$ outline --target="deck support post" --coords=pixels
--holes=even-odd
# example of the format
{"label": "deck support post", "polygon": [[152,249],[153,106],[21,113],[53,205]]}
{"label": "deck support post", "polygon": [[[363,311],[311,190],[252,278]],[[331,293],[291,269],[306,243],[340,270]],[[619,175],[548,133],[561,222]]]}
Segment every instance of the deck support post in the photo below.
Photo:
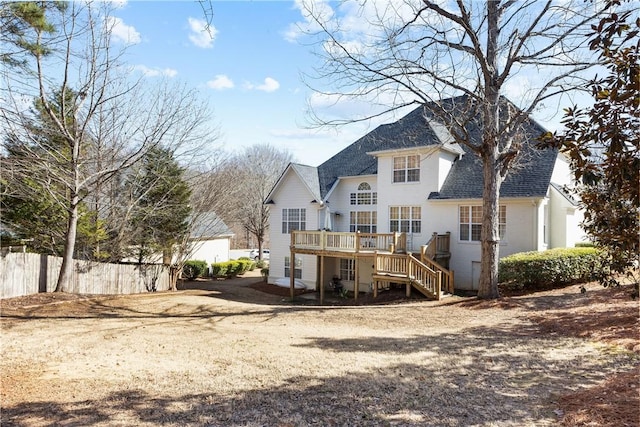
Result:
{"label": "deck support post", "polygon": [[324,279],[324,262],[325,256],[321,254],[320,259],[320,281],[319,285],[320,287],[319,291],[320,295],[320,305],[323,305],[324,297],[325,284]]}
{"label": "deck support post", "polygon": [[294,293],[295,287],[294,285],[295,281],[295,253],[293,243],[293,233],[292,236],[292,243],[290,257],[290,267],[289,271],[290,275],[290,297],[292,302],[294,301],[295,291]]}
{"label": "deck support post", "polygon": [[355,270],[354,275],[355,275],[354,292],[354,301],[356,301],[357,302],[359,290],[359,270],[358,266],[359,262],[358,257],[354,257]]}

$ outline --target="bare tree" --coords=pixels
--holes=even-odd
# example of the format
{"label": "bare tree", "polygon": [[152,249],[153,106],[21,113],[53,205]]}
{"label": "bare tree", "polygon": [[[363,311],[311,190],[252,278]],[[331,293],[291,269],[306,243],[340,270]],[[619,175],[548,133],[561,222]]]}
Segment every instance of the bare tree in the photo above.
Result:
{"label": "bare tree", "polygon": [[228,212],[228,218],[240,223],[242,227],[256,239],[261,260],[264,240],[268,230],[269,220],[269,209],[264,203],[269,192],[279,177],[281,172],[292,159],[292,154],[286,150],[282,150],[268,144],[258,144],[248,147],[232,159],[226,169],[227,181],[233,182],[232,190],[233,196],[231,208]]}
{"label": "bare tree", "polygon": [[[411,105],[425,105],[425,116],[436,118],[447,126],[457,142],[464,144],[481,159],[483,170],[482,264],[478,296],[485,298],[498,298],[497,276],[499,253],[498,208],[500,187],[510,168],[517,160],[523,140],[518,134],[532,112],[547,100],[583,83],[582,73],[595,64],[585,53],[586,33],[606,7],[598,2],[566,1],[495,1],[479,2],[458,0],[449,2],[407,0],[403,2],[363,2],[358,6],[351,2],[341,2],[339,8],[358,8],[358,19],[344,20],[324,3],[305,2],[306,33],[316,37],[320,47],[318,54],[324,62],[308,80],[318,96],[335,103],[344,100],[360,100],[376,107],[357,117],[331,118],[312,110],[314,125],[335,126],[380,117]],[[503,97],[518,88],[515,106]],[[470,125],[482,132],[479,140],[470,138]]]}
{"label": "bare tree", "polygon": [[[139,161],[144,154],[156,146],[178,146],[204,136],[202,130],[209,118],[209,113],[195,93],[182,86],[164,84],[149,88],[141,81],[132,81],[121,60],[124,50],[115,50],[111,38],[114,21],[109,19],[109,5],[105,3],[84,3],[72,2],[65,9],[47,16],[54,28],[54,32],[44,31],[39,27],[32,27],[31,34],[35,45],[53,46],[51,53],[45,56],[37,49],[32,52],[29,60],[35,79],[28,79],[16,73],[5,73],[8,95],[2,110],[3,125],[17,139],[29,142],[24,146],[29,149],[23,158],[24,165],[30,165],[30,170],[37,169],[42,172],[34,175],[59,203],[64,204],[68,215],[62,265],[55,291],[64,290],[70,277],[76,239],[80,204],[119,173]],[[34,112],[23,105],[32,98],[47,117],[47,131],[64,142],[58,146],[43,145],[34,125]],[[51,181],[66,190],[61,193],[51,191]]]}
{"label": "bare tree", "polygon": [[185,264],[202,245],[203,239],[215,237],[225,229],[222,214],[227,211],[233,197],[231,189],[235,183],[229,181],[229,176],[223,172],[228,162],[228,154],[218,153],[215,159],[205,165],[201,165],[198,169],[192,168],[189,172],[188,182],[191,189],[191,197],[190,202],[191,214],[187,222],[187,231],[180,238],[174,248],[171,269],[171,289],[176,290],[177,279]]}

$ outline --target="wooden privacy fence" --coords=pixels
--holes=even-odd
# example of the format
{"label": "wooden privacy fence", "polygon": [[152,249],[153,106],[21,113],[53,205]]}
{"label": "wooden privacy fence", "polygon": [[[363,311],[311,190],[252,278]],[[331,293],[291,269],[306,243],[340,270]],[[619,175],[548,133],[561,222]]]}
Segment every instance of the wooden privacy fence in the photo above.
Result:
{"label": "wooden privacy fence", "polygon": [[[64,291],[69,293],[88,294],[128,294],[149,292],[154,289],[158,291],[168,290],[170,283],[168,267],[156,264],[133,265],[129,264],[111,264],[88,261],[74,260],[70,285]],[[54,292],[63,258],[30,253],[7,253],[0,257],[0,298],[9,298],[44,292]]]}

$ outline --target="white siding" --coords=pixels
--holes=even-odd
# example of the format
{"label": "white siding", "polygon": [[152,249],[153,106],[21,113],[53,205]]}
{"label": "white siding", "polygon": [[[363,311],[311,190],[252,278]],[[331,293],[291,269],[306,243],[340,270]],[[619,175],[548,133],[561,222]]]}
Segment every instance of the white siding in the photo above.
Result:
{"label": "white siding", "polygon": [[439,151],[438,158],[438,175],[437,188],[433,191],[440,191],[443,185],[454,162],[458,155],[448,152],[443,151]]}
{"label": "white siding", "polygon": [[550,233],[550,248],[563,247],[573,247],[577,242],[586,241],[587,239],[583,229],[580,225],[583,220],[583,211],[572,204],[561,194],[553,186],[550,190],[550,220],[551,224]]}
{"label": "white siding", "polygon": [[[350,223],[350,211],[377,211],[379,206],[379,201],[377,205],[350,205],[350,194],[356,192],[361,183],[366,182],[371,186],[372,192],[378,192],[379,197],[376,175],[369,175],[355,177],[341,178],[339,184],[331,194],[328,201],[332,215],[332,231],[348,232]],[[381,232],[379,227],[377,231]],[[378,227],[380,226],[378,219]]]}
{"label": "white siding", "polygon": [[[290,255],[291,234],[282,234],[282,209],[306,209],[306,230],[316,230],[320,228],[320,202],[312,203],[313,197],[308,189],[293,171],[289,170],[282,180],[277,190],[272,196],[274,203],[269,205],[270,215],[270,253],[268,282],[272,283],[284,277],[284,259]],[[315,285],[317,268],[315,256],[305,255],[296,255],[302,258],[302,280],[310,289]]]}
{"label": "white siding", "polygon": [[[434,232],[442,233],[451,232],[451,249],[450,269],[455,271],[455,288],[470,290],[478,288],[472,284],[473,262],[481,262],[481,242],[461,241],[459,237],[459,218],[458,211],[460,206],[482,205],[482,200],[476,200],[436,201],[429,203],[428,213],[430,220],[427,225],[430,230],[429,236]],[[538,242],[542,220],[538,221],[538,215],[544,210],[539,207],[542,201],[533,199],[503,199],[500,204],[506,206],[507,216],[505,239],[501,242],[499,250],[502,257],[519,252],[537,250]]]}
{"label": "white siding", "polygon": [[559,153],[556,159],[553,172],[552,173],[551,182],[562,185],[568,185],[573,183],[574,181],[573,175],[570,169],[568,161],[565,155],[561,153]]}
{"label": "white siding", "polygon": [[192,243],[192,253],[189,258],[192,260],[205,260],[209,266],[213,263],[220,262],[224,262],[230,259],[230,237],[225,237],[223,238],[212,239],[206,240],[196,241]]}
{"label": "white siding", "polygon": [[[430,193],[439,190],[440,181],[444,179],[439,171],[444,168],[450,170],[450,163],[455,158],[447,153],[431,152],[421,155],[420,170],[420,181],[407,183],[393,183],[393,156],[398,155],[411,154],[402,152],[385,154],[378,157],[378,233],[384,233],[389,232],[389,206],[421,206],[421,232],[408,236],[408,245],[410,251],[418,251],[421,245],[425,244],[433,233],[429,226],[432,217],[428,207],[427,199]],[[448,164],[446,158],[450,159]]]}

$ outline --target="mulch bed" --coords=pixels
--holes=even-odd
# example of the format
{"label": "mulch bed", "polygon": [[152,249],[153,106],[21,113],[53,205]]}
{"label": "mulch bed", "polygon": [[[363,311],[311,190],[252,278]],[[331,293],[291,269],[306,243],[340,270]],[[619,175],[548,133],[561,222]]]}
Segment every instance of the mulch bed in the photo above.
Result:
{"label": "mulch bed", "polygon": [[[374,305],[395,304],[422,300],[426,299],[417,292],[413,292],[411,297],[407,298],[404,286],[400,288],[393,288],[379,292],[375,299],[372,293],[360,293],[356,302],[353,296],[353,292],[348,292],[345,298],[335,294],[330,290],[325,291],[323,304],[330,306],[351,306]],[[263,281],[259,281],[248,286],[260,292],[286,297],[290,297],[290,289],[288,288],[266,283]],[[319,295],[317,291],[301,289],[294,289],[294,298],[304,295],[310,295],[315,294],[315,299],[296,299],[295,301],[299,303],[304,303],[315,304],[319,303]]]}

